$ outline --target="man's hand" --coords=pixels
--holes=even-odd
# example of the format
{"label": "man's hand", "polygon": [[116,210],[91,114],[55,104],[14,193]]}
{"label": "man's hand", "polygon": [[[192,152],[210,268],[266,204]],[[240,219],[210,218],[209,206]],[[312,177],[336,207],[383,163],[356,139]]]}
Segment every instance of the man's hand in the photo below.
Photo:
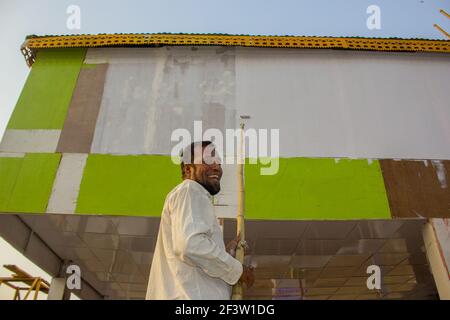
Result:
{"label": "man's hand", "polygon": [[[235,257],[237,248],[241,239],[240,234],[237,235],[237,236],[226,245],[226,250],[231,256]],[[245,244],[244,247],[244,255],[247,255],[248,251],[249,253],[249,248],[247,244]]]}
{"label": "man's hand", "polygon": [[254,284],[254,282],[255,278],[253,272],[254,267],[250,266],[243,265],[243,272],[239,280],[239,282],[245,283],[248,289],[249,288]]}
{"label": "man's hand", "polygon": [[226,245],[226,250],[231,256],[235,257],[236,253],[236,250],[240,240],[240,234],[237,235],[237,236]]}

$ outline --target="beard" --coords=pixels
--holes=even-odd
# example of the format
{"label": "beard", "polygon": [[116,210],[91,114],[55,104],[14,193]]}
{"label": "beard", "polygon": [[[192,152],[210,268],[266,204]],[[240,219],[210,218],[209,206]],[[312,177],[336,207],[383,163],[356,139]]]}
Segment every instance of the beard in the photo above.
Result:
{"label": "beard", "polygon": [[220,183],[215,184],[206,182],[207,183],[201,183],[202,186],[213,196],[219,193],[221,188],[220,185]]}
{"label": "beard", "polygon": [[[193,180],[194,180],[200,184],[213,196],[219,193],[221,189],[220,183],[220,179],[222,175],[220,172],[214,172],[201,170],[196,166],[194,166]],[[216,180],[217,179],[212,179],[207,177],[212,174],[217,174],[220,178]]]}

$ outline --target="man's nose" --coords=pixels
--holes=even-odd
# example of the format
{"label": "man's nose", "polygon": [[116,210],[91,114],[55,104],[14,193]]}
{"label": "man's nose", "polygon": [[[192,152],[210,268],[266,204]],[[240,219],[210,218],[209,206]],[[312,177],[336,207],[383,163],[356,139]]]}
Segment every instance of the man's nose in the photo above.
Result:
{"label": "man's nose", "polygon": [[212,169],[218,171],[222,174],[222,168],[220,163],[213,163],[211,166]]}
{"label": "man's nose", "polygon": [[215,169],[216,170],[221,170],[221,164],[219,163],[213,162],[215,163],[211,164],[211,168]]}

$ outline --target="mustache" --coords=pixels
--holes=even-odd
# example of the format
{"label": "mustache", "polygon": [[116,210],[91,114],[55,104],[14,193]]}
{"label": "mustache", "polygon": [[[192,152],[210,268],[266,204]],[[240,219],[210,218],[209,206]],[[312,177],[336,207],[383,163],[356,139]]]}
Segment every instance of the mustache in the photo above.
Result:
{"label": "mustache", "polygon": [[222,172],[218,171],[212,171],[214,172],[210,172],[206,173],[206,175],[207,177],[216,176],[219,178],[221,178],[223,174]]}

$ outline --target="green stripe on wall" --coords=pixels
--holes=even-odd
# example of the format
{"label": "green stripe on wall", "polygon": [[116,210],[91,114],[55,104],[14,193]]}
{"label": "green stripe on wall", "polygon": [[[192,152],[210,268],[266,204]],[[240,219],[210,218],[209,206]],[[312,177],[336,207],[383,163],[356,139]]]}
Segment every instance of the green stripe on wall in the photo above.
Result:
{"label": "green stripe on wall", "polygon": [[370,165],[367,160],[356,160],[342,159],[337,162],[333,159],[291,158],[281,158],[278,173],[269,177],[260,175],[261,165],[253,165],[247,164],[245,168],[246,218],[257,219],[283,219],[287,220],[318,219],[390,219],[391,215],[379,162],[374,160]]}
{"label": "green stripe on wall", "polygon": [[68,108],[81,66],[87,49],[73,48],[66,49],[43,49],[38,51],[37,55],[37,59],[32,68],[17,103],[7,127],[9,129],[62,129]]}
{"label": "green stripe on wall", "polygon": [[[261,165],[246,165],[246,218],[276,220],[325,219],[390,219],[391,217],[383,180],[378,161],[373,161],[369,164],[367,160],[341,160],[336,163],[334,159],[288,158],[290,159],[280,159],[280,168],[278,174],[271,176],[260,176]],[[181,181],[179,167],[173,164],[169,156],[154,156],[148,155],[130,156],[91,154],[88,158],[80,188],[76,213],[141,216],[160,216],[165,198],[169,191]]]}
{"label": "green stripe on wall", "polygon": [[97,214],[143,216],[160,216],[166,196],[172,188],[181,182],[181,175],[179,166],[173,164],[170,156],[140,155],[135,156],[131,155],[122,156],[116,155],[90,154],[87,160],[81,184],[77,203],[76,212],[86,214]]}
{"label": "green stripe on wall", "polygon": [[53,183],[59,163],[61,154],[36,153],[34,154],[27,154],[22,158],[0,158],[0,211],[7,212],[40,213],[45,212],[52,189]]}

